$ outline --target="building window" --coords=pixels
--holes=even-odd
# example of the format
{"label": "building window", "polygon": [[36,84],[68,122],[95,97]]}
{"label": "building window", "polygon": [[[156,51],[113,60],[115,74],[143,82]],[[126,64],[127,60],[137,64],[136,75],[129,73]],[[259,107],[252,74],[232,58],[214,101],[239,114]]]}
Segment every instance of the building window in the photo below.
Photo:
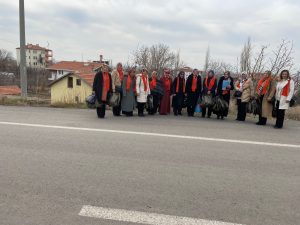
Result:
{"label": "building window", "polygon": [[77,86],[81,86],[81,79],[76,79],[76,84]]}
{"label": "building window", "polygon": [[73,88],[73,77],[68,77],[68,88]]}
{"label": "building window", "polygon": [[75,96],[75,102],[78,103],[79,103],[79,97],[77,96]]}

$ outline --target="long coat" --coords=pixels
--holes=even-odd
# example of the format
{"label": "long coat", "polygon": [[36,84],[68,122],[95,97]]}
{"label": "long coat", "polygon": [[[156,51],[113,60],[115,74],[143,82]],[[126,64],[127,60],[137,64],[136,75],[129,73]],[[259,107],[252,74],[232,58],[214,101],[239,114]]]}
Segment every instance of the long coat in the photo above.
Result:
{"label": "long coat", "polygon": [[254,95],[254,90],[253,83],[251,78],[247,79],[243,85],[242,90],[241,87],[239,89],[238,87],[239,82],[240,84],[240,80],[237,80],[234,85],[234,89],[237,91],[242,91],[241,102],[246,103],[250,101],[251,97],[255,96]]}
{"label": "long coat", "polygon": [[290,85],[289,89],[288,96],[283,96],[282,93],[284,87],[288,84],[288,80],[283,80],[277,83],[276,90],[276,100],[279,101],[279,109],[284,110],[288,109],[290,104],[285,101],[291,101],[292,98],[294,93],[295,84],[293,80],[291,78],[290,83]]}
{"label": "long coat", "polygon": [[103,102],[102,100],[103,82],[103,75],[102,71],[98,71],[100,72],[97,72],[94,78],[93,86],[93,90],[95,93],[97,102],[100,103],[107,103],[110,96],[110,94],[112,90],[112,81],[111,76],[109,73],[110,86],[110,90],[108,92],[107,97],[107,101]]}
{"label": "long coat", "polygon": [[122,86],[122,82],[120,76],[120,75],[117,69],[113,70],[111,75],[112,79],[112,90],[115,91],[116,91],[116,87],[120,87]]}
{"label": "long coat", "polygon": [[123,98],[122,99],[121,105],[122,111],[127,112],[132,112],[136,106],[135,93],[134,94],[135,83],[135,79],[133,78],[131,78],[131,83],[130,88],[129,90],[125,89],[127,88],[127,83],[128,75],[125,75],[124,79],[122,83]]}
{"label": "long coat", "polygon": [[272,113],[273,107],[272,102],[267,99],[273,99],[271,98],[275,95],[276,89],[276,83],[275,79],[272,79],[269,86],[268,85],[267,91],[264,96],[263,98],[262,105],[262,114],[261,116],[265,118],[270,118],[272,117]]}
{"label": "long coat", "polygon": [[[159,113],[162,114],[169,114],[170,112],[170,100],[172,85],[172,79],[170,78],[162,77],[160,80],[162,84],[164,92],[164,94],[161,100],[160,105]],[[168,88],[166,85],[166,81],[168,81],[170,82],[170,86]]]}
{"label": "long coat", "polygon": [[[174,79],[172,86],[172,94],[174,94],[172,101],[172,107],[175,108],[182,107],[184,102],[185,88],[185,79],[178,76]],[[179,83],[178,92],[176,92],[177,86],[177,82],[179,78]]]}
{"label": "long coat", "polygon": [[202,89],[202,87],[201,76],[197,76],[197,87],[195,92],[192,91],[192,87],[193,75],[192,73],[187,79],[186,84],[187,101],[187,105],[190,106],[196,105],[199,97],[200,97]]}
{"label": "long coat", "polygon": [[147,75],[147,91],[144,91],[144,82],[142,80],[142,74],[137,74],[136,77],[136,88],[137,98],[137,102],[142,103],[146,103],[147,101],[147,96],[150,95],[151,91],[150,93],[149,80]]}

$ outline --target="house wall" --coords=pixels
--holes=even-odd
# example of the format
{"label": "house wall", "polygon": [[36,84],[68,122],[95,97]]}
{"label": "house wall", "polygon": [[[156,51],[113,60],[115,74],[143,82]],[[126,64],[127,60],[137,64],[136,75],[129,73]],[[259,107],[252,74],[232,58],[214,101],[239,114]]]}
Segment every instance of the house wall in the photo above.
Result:
{"label": "house wall", "polygon": [[[65,104],[84,103],[87,96],[91,94],[92,92],[92,87],[90,86],[85,82],[81,79],[81,86],[76,85],[76,80],[81,78],[70,75],[55,83],[51,86],[51,103],[52,105],[64,103]],[[68,77],[73,77],[73,88],[68,88]]]}

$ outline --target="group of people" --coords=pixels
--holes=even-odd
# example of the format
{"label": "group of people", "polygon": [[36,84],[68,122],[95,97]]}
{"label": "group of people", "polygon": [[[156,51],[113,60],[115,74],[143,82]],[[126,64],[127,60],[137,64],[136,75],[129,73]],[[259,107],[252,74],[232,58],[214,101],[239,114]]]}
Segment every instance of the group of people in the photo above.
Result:
{"label": "group of people", "polygon": [[[256,88],[250,75],[246,73],[242,73],[235,83],[228,70],[218,81],[213,70],[208,71],[207,76],[202,80],[198,70],[194,69],[192,73],[185,80],[185,73],[181,70],[175,79],[172,80],[170,69],[165,69],[160,79],[158,77],[157,71],[153,71],[150,78],[147,69],[142,69],[138,74],[135,68],[130,68],[125,75],[121,62],[118,63],[116,69],[110,73],[108,65],[104,65],[101,71],[97,72],[94,79],[93,89],[96,99],[96,110],[99,118],[104,118],[106,107],[111,96],[117,93],[119,96],[118,104],[113,107],[113,112],[114,116],[125,115],[129,117],[133,115],[134,108],[138,108],[138,116],[142,117],[146,115],[143,111],[147,110],[149,115],[153,115],[157,113],[161,115],[169,115],[171,107],[175,116],[182,115],[182,109],[186,107],[188,116],[193,117],[197,105],[201,104],[202,115],[202,117],[206,117],[210,118],[213,112],[213,106],[200,103],[208,99],[220,98],[229,105],[232,91],[237,100],[237,107],[238,111],[236,120],[245,122],[247,110],[247,104],[254,99],[260,104],[259,120],[256,125],[265,125],[268,117],[272,115],[272,111],[276,108],[276,123],[275,128],[282,128],[284,119],[285,111],[288,108],[294,92],[294,83],[291,78],[288,70],[283,70],[280,75],[280,79],[274,79],[270,71],[266,71],[263,76],[259,81]],[[218,119],[224,119],[228,114],[228,107],[216,113]],[[145,105],[151,100],[151,107]]]}

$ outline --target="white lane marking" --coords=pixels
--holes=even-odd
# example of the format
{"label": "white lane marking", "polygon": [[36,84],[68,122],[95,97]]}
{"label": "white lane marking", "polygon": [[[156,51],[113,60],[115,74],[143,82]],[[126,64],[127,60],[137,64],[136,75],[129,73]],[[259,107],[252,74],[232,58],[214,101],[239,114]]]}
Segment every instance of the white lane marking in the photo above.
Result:
{"label": "white lane marking", "polygon": [[275,143],[267,142],[250,141],[246,140],[222,139],[224,138],[214,138],[195,136],[191,136],[167,134],[160,133],[140,132],[133,131],[113,130],[108,129],[88,128],[77,127],[61,126],[52,125],[34,124],[23,123],[7,122],[0,122],[0,124],[5,125],[23,126],[30,127],[31,127],[58,129],[74,130],[85,131],[100,132],[111,133],[126,134],[133,135],[150,136],[163,137],[172,138],[185,139],[196,140],[207,141],[218,142],[235,143],[242,144],[257,145],[268,146],[279,147],[296,148],[300,148],[300,145],[294,144]]}
{"label": "white lane marking", "polygon": [[135,211],[130,211],[126,210],[97,207],[87,205],[82,207],[82,208],[78,215],[80,216],[96,218],[108,220],[136,223],[142,224],[155,225],[242,225],[240,224],[230,223],[218,221],[214,221],[194,218],[188,217],[183,217],[167,215],[154,213],[150,213]]}

